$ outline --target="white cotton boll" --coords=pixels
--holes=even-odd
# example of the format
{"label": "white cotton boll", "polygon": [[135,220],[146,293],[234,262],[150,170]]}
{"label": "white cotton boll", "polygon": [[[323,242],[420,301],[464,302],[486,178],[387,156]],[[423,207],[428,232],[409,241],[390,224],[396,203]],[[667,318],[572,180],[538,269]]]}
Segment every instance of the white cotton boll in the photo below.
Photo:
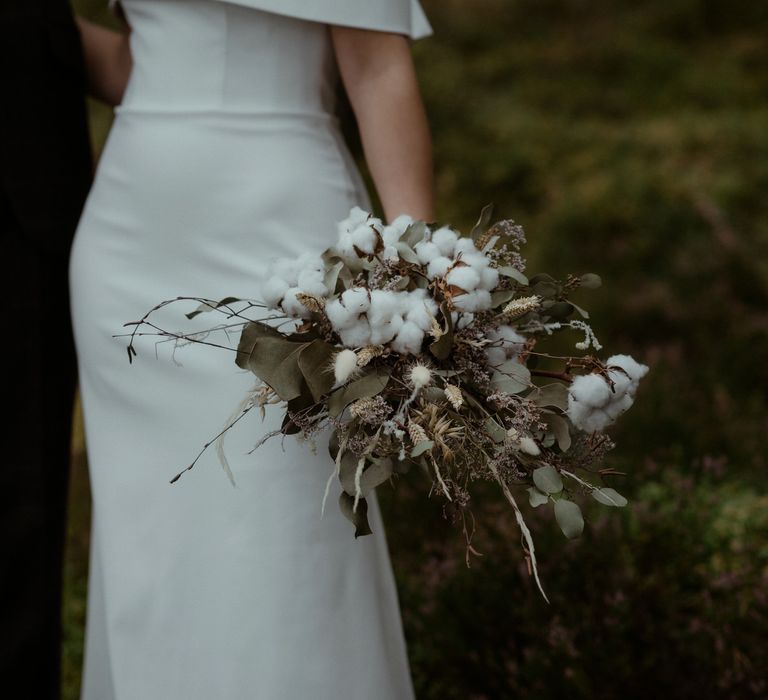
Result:
{"label": "white cotton boll", "polygon": [[476,255],[480,253],[471,238],[461,237],[456,242],[454,248],[454,253],[457,257],[461,252],[462,256],[475,254]]}
{"label": "white cotton boll", "polygon": [[396,337],[391,343],[391,347],[397,352],[401,354],[419,354],[424,337],[424,332],[414,323],[410,321],[405,321],[399,331]]}
{"label": "white cotton boll", "polygon": [[490,291],[496,288],[499,283],[499,274],[497,268],[487,267],[483,267],[479,269],[480,277],[480,282],[479,287],[486,290]]}
{"label": "white cotton boll", "polygon": [[322,258],[313,253],[302,253],[296,261],[296,266],[300,274],[303,271],[311,271],[322,272],[325,268]]}
{"label": "white cotton boll", "polygon": [[568,389],[569,397],[569,403],[571,398],[575,401],[589,407],[604,407],[613,399],[613,395],[606,381],[599,374],[593,373],[588,374],[579,375],[573,379]]}
{"label": "white cotton boll", "polygon": [[289,284],[283,279],[277,276],[273,276],[264,281],[260,286],[260,294],[262,299],[268,308],[275,309],[289,288]]}
{"label": "white cotton boll", "polygon": [[340,331],[348,328],[357,322],[358,314],[354,309],[348,309],[341,303],[340,299],[336,298],[327,302],[324,308],[325,313],[335,331]]}
{"label": "white cotton boll", "polygon": [[470,312],[471,313],[464,313],[459,316],[456,326],[457,329],[460,330],[468,326],[473,322],[474,318],[474,314]]}
{"label": "white cotton boll", "polygon": [[291,287],[286,292],[281,302],[281,306],[285,314],[293,318],[311,318],[311,311],[301,303],[295,296],[302,291],[297,287]]}
{"label": "white cotton boll", "polygon": [[491,304],[491,299],[490,294],[487,290],[475,289],[473,291],[453,297],[454,306],[461,311],[475,312],[490,308]]}
{"label": "white cotton boll", "polygon": [[385,243],[392,245],[397,242],[411,223],[413,223],[413,219],[410,215],[403,213],[396,217],[389,225],[385,226],[382,233],[382,237]]}
{"label": "white cotton boll", "polygon": [[324,272],[312,269],[306,269],[299,272],[297,285],[304,293],[318,297],[325,297],[328,292],[327,288],[324,283]]}
{"label": "white cotton boll", "polygon": [[340,256],[346,260],[357,260],[358,258],[356,251],[354,249],[352,236],[348,233],[344,233],[339,238],[336,247],[336,249]]}
{"label": "white cotton boll", "polygon": [[625,394],[617,400],[611,402],[603,409],[609,417],[613,420],[617,419],[619,415],[626,411],[633,404],[634,400],[632,396],[628,394]]}
{"label": "white cotton boll", "polygon": [[376,234],[369,224],[365,224],[358,227],[351,232],[352,243],[361,251],[368,254],[373,254],[374,252],[377,241]]}
{"label": "white cotton boll", "polygon": [[427,276],[430,280],[436,277],[443,277],[446,273],[448,269],[453,263],[454,261],[447,257],[442,256],[433,259],[428,263],[427,272]]}
{"label": "white cotton boll", "polygon": [[472,267],[466,266],[453,267],[446,275],[446,283],[456,286],[467,291],[471,291],[475,289],[480,282],[480,276]]}
{"label": "white cotton boll", "polygon": [[608,374],[614,382],[614,390],[611,394],[612,400],[616,400],[628,393],[631,389],[633,384],[632,380],[625,375],[621,370],[609,369]]}
{"label": "white cotton boll", "polygon": [[487,358],[488,364],[494,367],[499,366],[505,362],[507,358],[506,353],[502,347],[489,346],[491,347],[486,347],[485,352]]}
{"label": "white cotton boll", "polygon": [[394,245],[385,245],[385,246],[381,254],[382,258],[386,260],[397,260],[399,257],[399,253],[397,249]]}
{"label": "white cotton boll", "polygon": [[449,227],[445,226],[440,228],[439,228],[432,234],[431,239],[432,243],[437,246],[442,256],[452,256],[458,239],[457,233]]}
{"label": "white cotton boll", "polygon": [[619,354],[610,356],[606,361],[606,365],[616,365],[625,369],[627,373],[635,384],[649,371],[649,367],[645,364],[639,363],[630,356],[625,354]]}
{"label": "white cotton boll", "polygon": [[295,259],[282,258],[275,261],[273,266],[274,276],[279,277],[286,281],[289,286],[294,286],[297,284],[298,276],[298,268]]}
{"label": "white cotton boll", "polygon": [[337,353],[334,360],[334,374],[337,384],[341,384],[347,381],[357,370],[357,355],[352,350],[344,349]]}
{"label": "white cotton boll", "polygon": [[433,243],[426,240],[422,240],[416,244],[414,249],[420,264],[427,265],[432,261],[440,257],[441,255],[439,248]]}
{"label": "white cotton boll", "polygon": [[432,321],[437,312],[437,305],[432,299],[414,299],[411,303],[406,313],[406,319],[416,324],[422,331],[429,331],[432,327]]}
{"label": "white cotton boll", "polygon": [[348,347],[361,347],[370,344],[370,327],[368,323],[365,319],[359,319],[350,327],[338,331],[342,344]]}
{"label": "white cotton boll", "polygon": [[611,418],[606,414],[604,410],[595,408],[591,410],[585,417],[582,429],[588,432],[601,431],[613,422]]}
{"label": "white cotton boll", "polygon": [[361,287],[354,287],[344,291],[341,295],[341,301],[346,308],[357,315],[367,311],[370,306],[370,299],[368,290]]}
{"label": "white cotton boll", "polygon": [[401,328],[404,321],[402,316],[398,314],[393,316],[390,320],[385,323],[378,325],[372,325],[370,335],[370,343],[376,345],[384,344],[390,342],[397,334]]}
{"label": "white cotton boll", "polygon": [[373,326],[378,326],[390,321],[395,314],[400,312],[401,300],[399,294],[393,291],[385,290],[372,290],[371,295],[370,306],[367,314],[369,322]]}
{"label": "white cotton boll", "polygon": [[368,220],[370,213],[356,205],[350,209],[348,217],[338,223],[337,226],[340,238],[343,233],[347,233],[356,228]]}
{"label": "white cotton boll", "polygon": [[410,383],[417,389],[421,389],[427,386],[432,380],[432,373],[428,367],[422,364],[415,364],[409,372]]}
{"label": "white cotton boll", "polygon": [[461,259],[468,265],[478,270],[484,269],[490,265],[490,261],[489,258],[481,253],[469,253],[465,255],[462,255]]}

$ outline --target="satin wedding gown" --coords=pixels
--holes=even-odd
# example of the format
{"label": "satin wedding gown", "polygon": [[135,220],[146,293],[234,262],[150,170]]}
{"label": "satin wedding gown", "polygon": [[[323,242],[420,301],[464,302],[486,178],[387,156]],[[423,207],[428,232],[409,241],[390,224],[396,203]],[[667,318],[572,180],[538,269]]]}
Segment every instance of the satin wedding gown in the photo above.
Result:
{"label": "satin wedding gown", "polygon": [[[227,434],[225,448],[237,486],[232,488],[212,447],[174,486],[168,483],[218,433],[256,378],[235,366],[233,351],[193,343],[179,346],[149,335],[136,339],[137,356],[129,364],[125,322],[137,320],[159,302],[181,296],[254,298],[273,258],[323,250],[336,238],[335,225],[355,204],[370,209],[369,197],[332,112],[337,67],[327,25],[336,23],[397,32],[416,38],[432,32],[417,0],[238,0],[125,0],[134,64],[124,101],[119,105],[71,251],[70,274],[72,309],[93,500],[93,514],[83,700],[407,700],[413,693],[397,594],[376,494],[369,496],[369,520],[374,534],[354,539],[354,528],[337,509],[339,486],[334,482],[322,520],[319,506],[332,465],[324,442],[314,452],[291,436],[273,438],[247,455],[260,437],[281,424],[276,406],[263,423],[254,409]],[[214,312],[186,319],[196,302],[175,302],[149,318],[163,329],[188,333],[225,321]],[[235,348],[238,337],[217,331],[208,340]]]}

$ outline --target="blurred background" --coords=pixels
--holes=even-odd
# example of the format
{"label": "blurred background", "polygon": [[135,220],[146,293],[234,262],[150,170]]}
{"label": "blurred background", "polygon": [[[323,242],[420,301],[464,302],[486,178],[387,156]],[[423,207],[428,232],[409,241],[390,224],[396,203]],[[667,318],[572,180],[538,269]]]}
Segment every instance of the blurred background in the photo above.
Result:
{"label": "blurred background", "polygon": [[[587,526],[580,540],[566,541],[548,509],[526,509],[550,606],[542,600],[526,570],[513,513],[498,492],[478,489],[474,547],[482,553],[466,563],[464,533],[444,520],[438,498],[426,499],[425,483],[404,481],[378,489],[397,581],[417,695],[422,700],[548,698],[768,698],[768,496],[766,491],[768,398],[768,2],[736,0],[422,0],[435,34],[412,45],[433,134],[439,220],[463,229],[473,224],[484,204],[495,202],[497,218],[510,218],[526,227],[527,274],[599,273],[604,283],[598,290],[578,290],[573,300],[587,309],[605,355],[627,353],[650,366],[631,409],[610,432],[617,444],[604,464],[627,474],[610,482],[632,502],[622,510],[584,502]],[[65,592],[64,698],[78,699],[85,615],[90,508],[81,418],[76,404]],[[109,129],[112,110],[90,102],[92,134],[97,154]],[[74,9],[91,19],[111,23],[105,0],[74,0]],[[359,149],[355,155],[371,187]]]}

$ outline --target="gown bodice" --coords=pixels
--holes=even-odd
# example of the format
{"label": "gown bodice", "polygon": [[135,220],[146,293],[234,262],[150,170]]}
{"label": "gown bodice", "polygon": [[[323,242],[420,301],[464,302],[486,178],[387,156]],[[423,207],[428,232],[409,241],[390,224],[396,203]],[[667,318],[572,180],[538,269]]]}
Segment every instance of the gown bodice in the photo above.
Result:
{"label": "gown bodice", "polygon": [[237,4],[204,0],[123,0],[124,11],[131,26],[130,42],[133,61],[132,73],[119,111],[132,110],[162,111],[291,112],[327,114],[333,112],[338,74],[328,24],[254,9]]}

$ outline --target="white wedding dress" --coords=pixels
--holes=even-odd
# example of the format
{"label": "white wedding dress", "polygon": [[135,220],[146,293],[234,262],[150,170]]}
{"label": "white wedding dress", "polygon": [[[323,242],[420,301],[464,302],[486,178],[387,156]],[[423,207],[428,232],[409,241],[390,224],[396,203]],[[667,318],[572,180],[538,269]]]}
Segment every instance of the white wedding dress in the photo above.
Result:
{"label": "white wedding dress", "polygon": [[[342,24],[396,32],[417,38],[432,32],[417,0],[125,0],[134,64],[130,82],[111,131],[72,247],[70,267],[71,300],[93,500],[93,513],[83,700],[408,700],[413,694],[397,593],[376,495],[368,497],[371,535],[354,538],[354,528],[338,509],[339,485],[335,481],[322,520],[319,507],[332,465],[324,442],[315,453],[292,437],[274,438],[247,454],[260,437],[281,424],[280,408],[272,407],[263,423],[254,409],[227,434],[225,448],[237,486],[231,486],[212,446],[174,486],[168,483],[221,429],[256,378],[234,365],[234,351],[195,343],[179,346],[150,335],[136,338],[137,355],[129,364],[126,322],[138,320],[157,303],[180,296],[254,298],[273,258],[323,250],[336,238],[335,224],[356,204],[370,210],[370,200],[332,112],[337,69],[328,24]],[[171,303],[149,318],[163,329],[188,333],[225,321],[215,312],[186,319],[196,302]],[[239,338],[216,331],[207,340],[234,348]]]}

